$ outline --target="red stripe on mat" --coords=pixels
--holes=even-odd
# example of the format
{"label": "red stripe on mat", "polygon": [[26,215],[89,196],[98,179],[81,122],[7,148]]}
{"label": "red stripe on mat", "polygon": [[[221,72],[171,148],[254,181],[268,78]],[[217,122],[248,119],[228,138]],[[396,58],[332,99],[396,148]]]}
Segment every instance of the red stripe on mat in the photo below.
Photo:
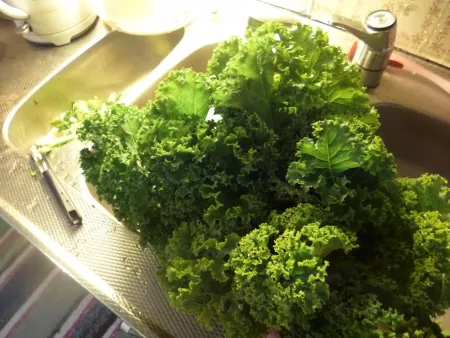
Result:
{"label": "red stripe on mat", "polygon": [[121,331],[121,326],[122,320],[119,318],[117,318],[102,337],[103,338],[116,338],[119,334]]}
{"label": "red stripe on mat", "polygon": [[[3,330],[8,330],[5,333],[7,338],[9,338],[13,334],[14,330],[18,328],[20,324],[36,304],[42,294],[50,285],[60,274],[60,269],[56,268],[51,271],[40,285],[36,289],[11,319],[5,326]],[[18,314],[20,315],[17,318],[16,315]],[[2,334],[0,332],[0,338],[1,338]]]}
{"label": "red stripe on mat", "polygon": [[0,292],[2,289],[9,281],[20,268],[32,255],[35,251],[36,249],[31,245],[29,245],[14,261],[6,270],[5,269],[1,275],[0,273]]}
{"label": "red stripe on mat", "polygon": [[64,338],[71,338],[72,336],[75,332],[80,323],[81,323],[92,308],[96,305],[97,301],[94,297],[87,305],[80,315],[69,330],[64,336]]}
{"label": "red stripe on mat", "polygon": [[110,338],[114,338],[118,337],[121,331],[120,323],[121,324],[120,322],[117,328],[116,328],[110,337]]}

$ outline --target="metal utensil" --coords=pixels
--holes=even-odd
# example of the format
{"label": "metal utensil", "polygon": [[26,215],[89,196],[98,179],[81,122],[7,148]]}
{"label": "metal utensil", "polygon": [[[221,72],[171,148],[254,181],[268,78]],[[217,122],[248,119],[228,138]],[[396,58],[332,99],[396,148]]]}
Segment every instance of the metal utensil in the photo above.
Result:
{"label": "metal utensil", "polygon": [[53,193],[64,209],[68,216],[74,226],[82,226],[82,219],[74,204],[65,190],[62,186],[52,169],[47,160],[45,155],[40,153],[37,146],[33,145],[31,148],[31,155],[39,170],[50,187]]}

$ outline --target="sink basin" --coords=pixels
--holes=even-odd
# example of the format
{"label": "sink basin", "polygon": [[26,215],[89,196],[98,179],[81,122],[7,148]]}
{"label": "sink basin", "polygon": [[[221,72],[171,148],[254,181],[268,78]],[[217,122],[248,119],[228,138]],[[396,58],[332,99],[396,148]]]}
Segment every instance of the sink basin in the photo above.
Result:
{"label": "sink basin", "polygon": [[50,121],[66,110],[70,108],[71,103],[77,100],[92,98],[94,95],[105,100],[111,92],[121,93],[153,71],[175,47],[183,37],[184,30],[178,30],[168,34],[153,36],[133,36],[118,32],[110,33],[85,51],[81,51],[79,56],[60,71],[44,81],[43,85],[34,89],[18,106],[15,112],[8,116],[4,129],[4,136],[7,142],[17,149],[28,152],[33,143],[49,131]]}
{"label": "sink basin", "polygon": [[399,176],[417,177],[426,172],[439,174],[450,181],[450,158],[449,154],[450,136],[450,123],[448,122],[439,120],[430,116],[396,104],[379,104],[377,107],[380,114],[381,126],[379,132],[385,143],[387,148],[394,154],[398,165],[398,172]]}

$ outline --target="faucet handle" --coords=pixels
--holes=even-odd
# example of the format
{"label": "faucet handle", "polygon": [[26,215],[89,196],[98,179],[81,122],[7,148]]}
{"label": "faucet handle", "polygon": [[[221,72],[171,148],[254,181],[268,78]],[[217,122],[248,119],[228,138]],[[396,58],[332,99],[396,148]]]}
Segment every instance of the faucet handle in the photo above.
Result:
{"label": "faucet handle", "polygon": [[331,15],[328,24],[335,27],[349,32],[360,40],[352,61],[356,63],[361,68],[362,82],[366,87],[376,87],[380,82],[382,73],[387,66],[392,52],[394,48],[396,33],[397,20],[392,12],[385,10],[378,10],[371,13],[361,22],[357,22],[341,16]]}
{"label": "faucet handle", "polygon": [[327,19],[314,15],[313,14],[312,19],[323,22],[329,25],[339,29],[344,30],[350,33],[356,37],[360,40],[366,42],[371,34],[371,32],[367,30],[366,26],[364,25],[362,21],[355,21],[343,16],[337,15],[332,15],[330,13]]}
{"label": "faucet handle", "polygon": [[379,51],[392,48],[395,40],[396,30],[396,18],[392,12],[385,10],[378,10],[371,13],[362,21],[356,21],[340,15],[330,15],[315,13],[311,15],[311,19],[315,20],[346,31],[350,33],[373,49]]}

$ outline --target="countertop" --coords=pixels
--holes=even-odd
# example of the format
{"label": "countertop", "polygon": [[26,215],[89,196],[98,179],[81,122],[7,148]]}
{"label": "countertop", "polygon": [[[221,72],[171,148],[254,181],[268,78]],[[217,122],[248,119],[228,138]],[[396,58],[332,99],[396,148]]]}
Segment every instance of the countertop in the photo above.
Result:
{"label": "countertop", "polygon": [[[0,143],[0,216],[3,218],[90,292],[126,321],[145,337],[221,337],[220,331],[209,332],[197,326],[192,318],[181,314],[170,308],[166,297],[162,291],[156,277],[156,260],[148,249],[144,250],[139,247],[137,235],[130,232],[106,214],[93,210],[86,215],[87,219],[86,225],[78,229],[71,228],[57,204],[50,196],[48,188],[42,180],[34,178],[31,174],[35,169],[29,157],[8,147],[2,137]],[[6,117],[16,103],[30,90],[78,50],[103,33],[106,29],[102,22],[98,22],[96,27],[70,44],[62,47],[49,47],[32,44],[14,34],[14,26],[11,22],[0,20],[0,126],[4,123]],[[329,29],[330,42],[339,44],[344,50],[349,47],[355,39],[344,32]],[[435,72],[449,79],[450,72],[446,69],[415,59]],[[133,252],[139,251],[139,258],[129,254],[129,243],[136,243]],[[83,205],[85,209],[94,208],[81,199],[73,202]]]}

